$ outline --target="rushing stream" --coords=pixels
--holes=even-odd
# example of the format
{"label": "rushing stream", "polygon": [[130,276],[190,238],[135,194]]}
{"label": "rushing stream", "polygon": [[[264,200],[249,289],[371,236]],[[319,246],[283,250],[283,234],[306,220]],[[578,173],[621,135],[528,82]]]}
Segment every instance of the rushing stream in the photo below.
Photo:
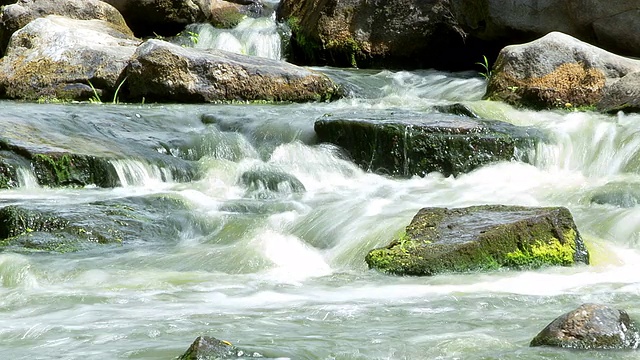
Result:
{"label": "rushing stream", "polygon": [[[159,217],[160,231],[145,231],[119,245],[99,245],[77,252],[63,253],[0,251],[0,359],[172,359],[184,352],[197,335],[210,335],[273,358],[322,359],[636,359],[636,352],[590,352],[528,347],[529,341],[555,317],[586,302],[605,303],[628,311],[631,317],[639,320],[640,210],[631,196],[611,205],[592,201],[595,195],[640,194],[640,115],[603,115],[587,112],[532,112],[480,100],[486,83],[474,73],[453,74],[430,71],[405,72],[320,69],[352,89],[351,97],[332,103],[269,105],[128,105],[0,103],[0,131],[30,141],[113,158],[122,186],[114,188],[40,188],[29,168],[20,169],[20,187],[0,192],[0,205],[25,204],[56,208],[61,212],[81,212],[96,201],[133,201],[139,210]],[[592,254],[593,265],[519,272],[511,271],[441,275],[433,277],[392,277],[368,270],[363,258],[370,249],[385,245],[424,206],[460,207],[478,204],[508,204],[569,207]],[[535,150],[534,164],[499,162],[455,178],[432,173],[422,178],[396,179],[364,172],[349,162],[337,148],[317,142],[313,130],[314,121],[325,113],[392,114],[397,111],[432,112],[432,106],[462,102],[484,117],[538,128],[552,139]],[[305,192],[246,187],[239,179],[247,170],[268,168],[294,175],[304,186]],[[196,170],[196,180],[184,182],[175,173],[176,163],[154,161],[160,155],[191,162]],[[153,198],[178,199],[187,210],[156,214]]]}

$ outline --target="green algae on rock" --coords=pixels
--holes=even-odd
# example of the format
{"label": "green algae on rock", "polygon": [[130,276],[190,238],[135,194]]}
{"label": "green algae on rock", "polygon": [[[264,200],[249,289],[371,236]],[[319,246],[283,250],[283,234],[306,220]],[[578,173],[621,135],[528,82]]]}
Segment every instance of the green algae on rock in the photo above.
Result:
{"label": "green algae on rock", "polygon": [[568,266],[578,263],[589,264],[589,255],[569,211],[562,207],[537,208],[496,205],[486,205],[464,208],[451,209],[443,208],[423,208],[416,215],[403,234],[391,242],[388,246],[370,251],[365,259],[369,267],[389,274],[425,276],[446,272],[459,272],[509,268],[518,269],[557,265]]}
{"label": "green algae on rock", "polygon": [[517,126],[504,122],[488,120],[472,119],[467,117],[444,114],[420,114],[392,112],[378,116],[370,115],[367,119],[336,115],[326,116],[316,121],[314,127],[320,141],[329,142],[344,148],[356,164],[369,171],[397,176],[409,177],[415,175],[423,176],[427,173],[437,171],[446,176],[465,173],[492,162],[518,160],[527,161],[527,152],[539,142],[545,140],[543,134],[530,128]]}

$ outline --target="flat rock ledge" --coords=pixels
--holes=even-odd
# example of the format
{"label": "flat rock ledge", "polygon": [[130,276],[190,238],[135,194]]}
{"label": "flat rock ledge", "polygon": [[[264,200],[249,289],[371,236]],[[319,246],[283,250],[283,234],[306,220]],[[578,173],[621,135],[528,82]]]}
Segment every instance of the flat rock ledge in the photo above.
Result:
{"label": "flat rock ledge", "polygon": [[355,163],[365,170],[377,173],[403,177],[422,176],[431,172],[439,172],[446,176],[470,172],[479,167],[493,162],[517,160],[527,161],[527,153],[534,148],[536,143],[543,140],[543,135],[534,129],[512,125],[504,122],[474,119],[461,116],[434,113],[425,115],[414,115],[393,114],[374,116],[365,119],[339,116],[325,116],[315,122],[314,129],[320,141],[334,144],[345,149]]}
{"label": "flat rock ledge", "polygon": [[546,327],[531,341],[530,346],[548,346],[578,349],[636,349],[640,343],[640,335],[636,325],[624,310],[619,310],[605,305],[586,303],[576,309],[559,316]]}
{"label": "flat rock ledge", "polygon": [[500,268],[527,269],[553,265],[568,266],[578,263],[589,264],[589,255],[569,211],[562,207],[535,208],[527,207],[495,205],[484,205],[457,209],[439,208],[423,208],[415,216],[405,231],[396,237],[388,246],[370,251],[364,259],[370,268],[386,273],[398,275],[428,276],[440,273],[491,270]]}
{"label": "flat rock ledge", "polygon": [[513,105],[537,109],[561,108],[566,109],[595,109],[607,112],[627,109],[638,109],[638,90],[634,86],[638,84],[638,76],[633,74],[640,72],[640,60],[619,56],[559,32],[553,32],[541,38],[525,44],[507,46],[500,53],[493,67],[485,98],[503,101]]}
{"label": "flat rock ledge", "polygon": [[331,100],[341,96],[341,89],[323,74],[280,61],[263,58],[239,55],[222,51],[209,51],[183,47],[160,40],[150,39],[137,48],[127,72],[130,96],[134,99],[146,98],[148,100],[163,102],[167,101],[192,103],[197,102],[240,101],[287,101],[298,102]]}

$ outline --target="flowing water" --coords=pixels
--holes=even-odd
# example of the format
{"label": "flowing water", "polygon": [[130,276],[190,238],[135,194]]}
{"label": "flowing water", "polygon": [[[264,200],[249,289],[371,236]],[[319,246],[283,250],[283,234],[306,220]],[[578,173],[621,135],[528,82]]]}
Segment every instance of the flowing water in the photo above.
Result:
{"label": "flowing water", "polygon": [[[137,202],[140,216],[155,217],[161,230],[141,231],[119,245],[99,245],[77,252],[63,253],[0,251],[0,359],[172,359],[184,352],[197,335],[210,335],[273,358],[315,359],[636,359],[635,351],[589,352],[527,347],[530,340],[555,317],[586,302],[606,303],[629,312],[632,318],[639,319],[640,280],[640,211],[632,195],[640,193],[640,115],[603,115],[587,112],[533,112],[480,100],[486,83],[474,74],[455,74],[432,71],[405,72],[321,69],[353,90],[352,96],[333,103],[269,105],[151,105],[39,104],[0,102],[0,128],[4,135],[30,142],[112,157],[123,186],[115,188],[40,188],[29,168],[21,168],[19,187],[0,191],[0,206],[15,204],[58,208],[60,212],[81,212],[97,202]],[[393,277],[368,270],[363,258],[370,249],[385,245],[424,206],[462,207],[479,204],[508,204],[569,207],[591,252],[593,265],[568,268],[440,275],[432,277]],[[362,116],[408,111],[429,114],[433,106],[462,102],[484,117],[541,129],[551,140],[535,150],[534,164],[499,162],[453,178],[435,173],[401,180],[364,172],[345,159],[340,149],[316,141],[313,122],[326,113],[344,113]],[[251,187],[241,182],[244,172],[265,169],[293,175],[306,189]],[[159,214],[152,199],[162,196],[178,200],[186,207]],[[185,182],[175,175],[179,160],[195,167],[195,180]],[[621,202],[611,201],[622,189],[626,195]],[[591,201],[601,195],[606,201]]]}

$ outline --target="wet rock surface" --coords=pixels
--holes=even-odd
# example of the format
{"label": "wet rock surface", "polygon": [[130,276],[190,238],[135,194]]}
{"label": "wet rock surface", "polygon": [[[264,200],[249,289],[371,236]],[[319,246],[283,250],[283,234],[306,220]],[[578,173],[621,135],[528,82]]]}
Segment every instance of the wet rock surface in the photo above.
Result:
{"label": "wet rock surface", "polygon": [[589,264],[589,255],[577,229],[570,212],[565,208],[532,208],[513,206],[486,205],[458,209],[436,208],[422,208],[403,232],[386,247],[372,250],[367,255],[365,259],[369,267],[389,274],[422,276],[448,272],[460,272],[506,268],[523,269],[554,265],[569,266],[578,263]]}
{"label": "wet rock surface", "polygon": [[558,317],[546,327],[531,341],[530,346],[549,346],[579,349],[636,349],[640,340],[640,336],[636,325],[625,311],[616,309],[606,305],[588,303]]}
{"label": "wet rock surface", "polygon": [[378,173],[408,177],[415,175],[423,176],[430,172],[439,172],[446,176],[466,173],[486,164],[497,161],[526,160],[526,151],[544,138],[538,131],[497,121],[480,120],[459,116],[443,114],[428,114],[419,116],[407,113],[390,113],[379,117],[357,118],[337,114],[326,116],[317,120],[314,127],[320,141],[332,143],[345,149],[355,163],[366,170]]}

